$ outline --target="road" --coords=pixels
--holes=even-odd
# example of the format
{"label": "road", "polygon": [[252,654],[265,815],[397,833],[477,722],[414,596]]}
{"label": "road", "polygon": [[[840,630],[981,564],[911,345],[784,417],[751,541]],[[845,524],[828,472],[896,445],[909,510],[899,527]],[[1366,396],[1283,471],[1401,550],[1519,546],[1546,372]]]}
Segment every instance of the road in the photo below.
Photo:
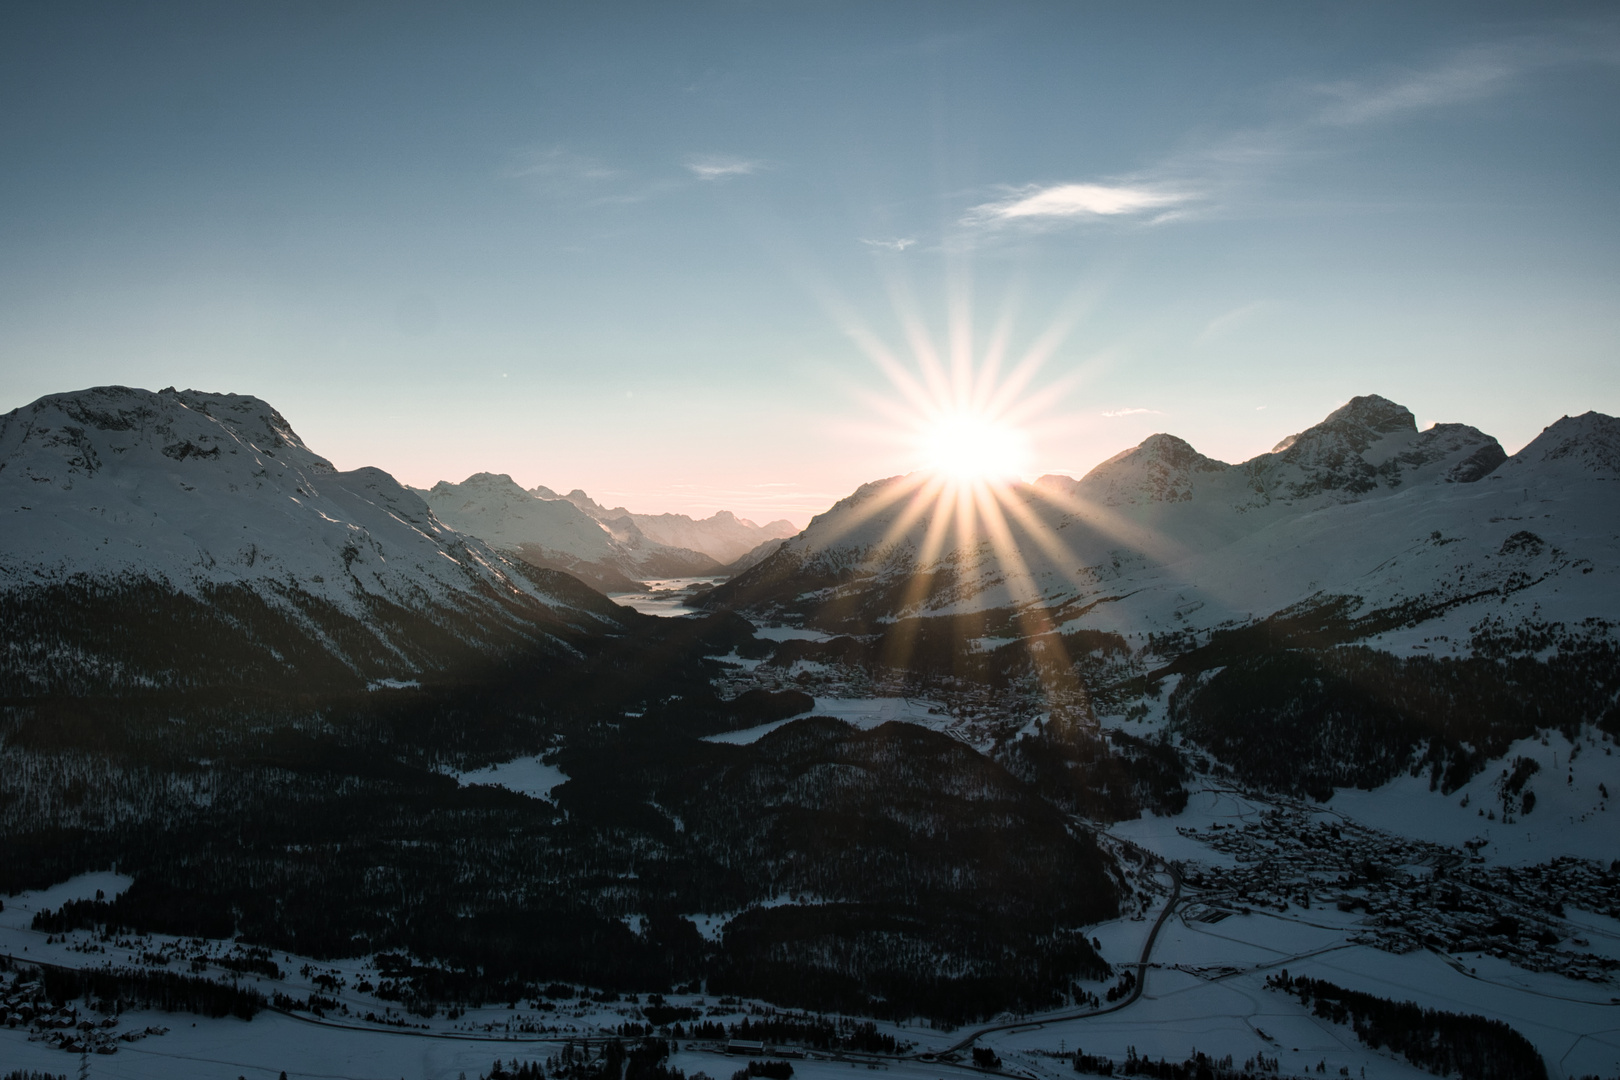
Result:
{"label": "road", "polygon": [[1128,996],[1120,1001],[1099,1009],[1043,1017],[1035,1020],[1016,1021],[990,1025],[979,1028],[944,1050],[915,1055],[920,1059],[933,1059],[948,1054],[957,1053],[971,1046],[978,1038],[994,1032],[1014,1029],[1037,1028],[1050,1023],[1083,1019],[1107,1015],[1121,1010],[1135,1003],[1145,990],[1146,973],[1157,938],[1163,926],[1175,909],[1181,897],[1182,885],[1181,874],[1175,865],[1154,853],[1131,843],[1130,846],[1145,857],[1158,861],[1172,879],[1172,891],[1169,899],[1150,930],[1136,965],[1136,981]]}

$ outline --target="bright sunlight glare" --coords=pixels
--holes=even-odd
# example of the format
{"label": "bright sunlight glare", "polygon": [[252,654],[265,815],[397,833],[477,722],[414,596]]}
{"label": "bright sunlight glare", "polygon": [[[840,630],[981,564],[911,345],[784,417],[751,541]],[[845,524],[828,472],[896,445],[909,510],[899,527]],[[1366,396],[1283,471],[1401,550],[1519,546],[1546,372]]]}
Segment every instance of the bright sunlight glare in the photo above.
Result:
{"label": "bright sunlight glare", "polygon": [[1026,467],[1030,458],[1030,441],[1024,433],[1014,428],[971,413],[953,413],[939,417],[922,431],[919,446],[926,469],[957,481],[1004,481],[1017,478]]}

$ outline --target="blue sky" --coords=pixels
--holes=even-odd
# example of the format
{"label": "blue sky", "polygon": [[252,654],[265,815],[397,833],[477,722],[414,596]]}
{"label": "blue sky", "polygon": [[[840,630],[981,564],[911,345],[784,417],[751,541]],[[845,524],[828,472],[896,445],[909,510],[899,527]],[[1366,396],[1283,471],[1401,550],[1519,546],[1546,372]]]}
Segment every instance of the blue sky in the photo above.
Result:
{"label": "blue sky", "polygon": [[885,435],[884,399],[901,400],[867,350],[876,340],[909,365],[908,324],[948,352],[953,328],[975,358],[1002,326],[1010,363],[1038,347],[1031,472],[1083,470],[1161,429],[1229,461],[1259,453],[1356,394],[1377,392],[1410,406],[1421,421],[1473,422],[1515,450],[1561,414],[1620,408],[1620,10],[1610,5],[1290,3],[1004,4],[12,5],[0,60],[0,409],[84,385],[188,386],[263,396],[341,467],[378,465],[419,486],[485,469],[643,509],[805,518],[864,481],[915,467],[915,451]]}

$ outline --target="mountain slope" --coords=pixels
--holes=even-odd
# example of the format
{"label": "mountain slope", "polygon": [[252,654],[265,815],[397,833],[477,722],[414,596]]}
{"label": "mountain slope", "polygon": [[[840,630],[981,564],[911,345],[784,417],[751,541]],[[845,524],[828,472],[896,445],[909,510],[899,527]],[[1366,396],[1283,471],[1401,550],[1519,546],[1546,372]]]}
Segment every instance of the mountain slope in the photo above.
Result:
{"label": "mountain slope", "polygon": [[[971,533],[936,527],[940,507],[920,503],[920,478],[894,478],[861,487],[765,561],[710,593],[705,604],[774,613],[827,629],[858,630],[889,618],[1035,605],[1070,611],[1096,604],[1078,624],[1118,633],[1196,635],[1262,618],[1320,596],[1351,595],[1368,610],[1418,602],[1448,606],[1450,621],[1476,619],[1485,594],[1560,619],[1613,614],[1616,516],[1614,419],[1593,414],[1561,421],[1509,461],[1496,441],[1472,428],[1448,423],[1418,433],[1410,412],[1382,398],[1358,398],[1272,452],[1235,466],[1213,461],[1172,436],[1155,435],[1077,480],[1053,476],[1003,492],[1003,506]],[[1538,539],[1508,542],[1523,530]]]}
{"label": "mountain slope", "polygon": [[565,498],[619,535],[623,533],[643,536],[653,543],[702,553],[720,564],[732,564],[766,542],[790,537],[800,531],[784,518],[761,526],[723,510],[705,519],[694,519],[687,515],[669,513],[657,515],[633,514],[623,507],[607,508],[594,501],[582,490],[576,489],[561,497],[546,487],[533,488],[533,494],[546,499]]}
{"label": "mountain slope", "polygon": [[719,564],[700,552],[671,547],[649,539],[628,519],[610,522],[593,518],[568,499],[542,497],[521,488],[510,476],[478,473],[459,484],[441,482],[422,494],[434,513],[448,524],[538,566],[563,570],[609,591],[634,591],[643,587],[638,579],[703,575],[715,571]]}
{"label": "mountain slope", "polygon": [[1173,436],[1157,435],[1076,480],[1058,476],[1004,490],[970,530],[958,530],[956,509],[926,478],[899,477],[863,486],[763,562],[713,590],[699,602],[847,635],[825,643],[792,643],[770,661],[793,675],[800,661],[853,668],[859,676],[932,693],[976,681],[1005,696],[1015,685],[1040,686],[1033,709],[1075,704],[1120,716],[1160,716],[1254,784],[1328,798],[1336,786],[1376,787],[1407,771],[1428,771],[1436,791],[1454,791],[1517,741],[1554,726],[1574,740],[1586,724],[1620,730],[1620,420],[1594,413],[1558,421],[1511,459],[1488,436],[1460,424],[1417,431],[1409,412],[1380,398],[1360,398],[1270,452],[1235,466],[1211,460]]}
{"label": "mountain slope", "polygon": [[259,682],[304,676],[352,686],[377,678],[439,677],[519,651],[566,654],[572,641],[611,629],[622,614],[565,576],[535,571],[440,523],[419,498],[378,469],[341,472],[305,446],[280,414],[260,399],[238,395],[103,387],[47,397],[0,417],[0,510],[10,521],[0,540],[0,592],[12,628],[0,676],[9,694],[92,688],[150,688]]}

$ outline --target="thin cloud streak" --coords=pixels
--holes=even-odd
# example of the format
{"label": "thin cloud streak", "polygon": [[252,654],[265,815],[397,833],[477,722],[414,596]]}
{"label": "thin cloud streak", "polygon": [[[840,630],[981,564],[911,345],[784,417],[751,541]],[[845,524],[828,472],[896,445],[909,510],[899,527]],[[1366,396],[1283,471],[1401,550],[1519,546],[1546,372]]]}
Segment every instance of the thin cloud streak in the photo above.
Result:
{"label": "thin cloud streak", "polygon": [[907,237],[888,240],[863,238],[859,238],[860,243],[873,247],[898,252],[902,252],[918,243],[916,239]]}
{"label": "thin cloud streak", "polygon": [[531,149],[519,153],[515,162],[500,174],[510,179],[537,178],[562,181],[604,181],[618,179],[624,175],[622,171],[611,167],[596,158],[574,152],[561,145],[543,149]]}
{"label": "thin cloud streak", "polygon": [[1033,223],[1126,215],[1183,204],[1192,197],[1186,194],[1142,185],[1114,185],[1091,183],[1068,183],[1046,186],[1031,185],[1016,190],[1006,199],[974,207],[968,211],[963,223],[970,225],[989,225],[1019,222]]}
{"label": "thin cloud streak", "polygon": [[1321,92],[1339,99],[1318,115],[1317,122],[1330,125],[1356,125],[1387,119],[1402,113],[1439,108],[1479,100],[1500,90],[1529,66],[1511,50],[1499,48],[1475,48],[1431,70],[1419,72],[1370,88],[1348,83],[1323,86]]}
{"label": "thin cloud streak", "polygon": [[1100,416],[1107,418],[1115,418],[1142,414],[1163,415],[1162,410],[1136,407],[1101,412]]}
{"label": "thin cloud streak", "polygon": [[1234,133],[1175,155],[1123,182],[1073,182],[1008,188],[1007,198],[969,208],[961,223],[973,231],[1017,223],[1040,228],[1106,218],[1130,218],[1153,210],[1161,211],[1141,223],[1150,226],[1207,218],[1241,201],[1241,191],[1302,157],[1323,152],[1322,139],[1350,128],[1397,122],[1422,113],[1479,102],[1510,91],[1515,84],[1538,71],[1585,65],[1620,66],[1620,31],[1615,20],[1598,20],[1550,34],[1458,48],[1425,67],[1375,78],[1351,79],[1294,88],[1294,96],[1308,103],[1294,110],[1293,118]]}
{"label": "thin cloud streak", "polygon": [[764,168],[764,163],[760,161],[721,155],[702,155],[690,157],[684,162],[686,168],[701,180],[714,181],[736,176],[752,175]]}

